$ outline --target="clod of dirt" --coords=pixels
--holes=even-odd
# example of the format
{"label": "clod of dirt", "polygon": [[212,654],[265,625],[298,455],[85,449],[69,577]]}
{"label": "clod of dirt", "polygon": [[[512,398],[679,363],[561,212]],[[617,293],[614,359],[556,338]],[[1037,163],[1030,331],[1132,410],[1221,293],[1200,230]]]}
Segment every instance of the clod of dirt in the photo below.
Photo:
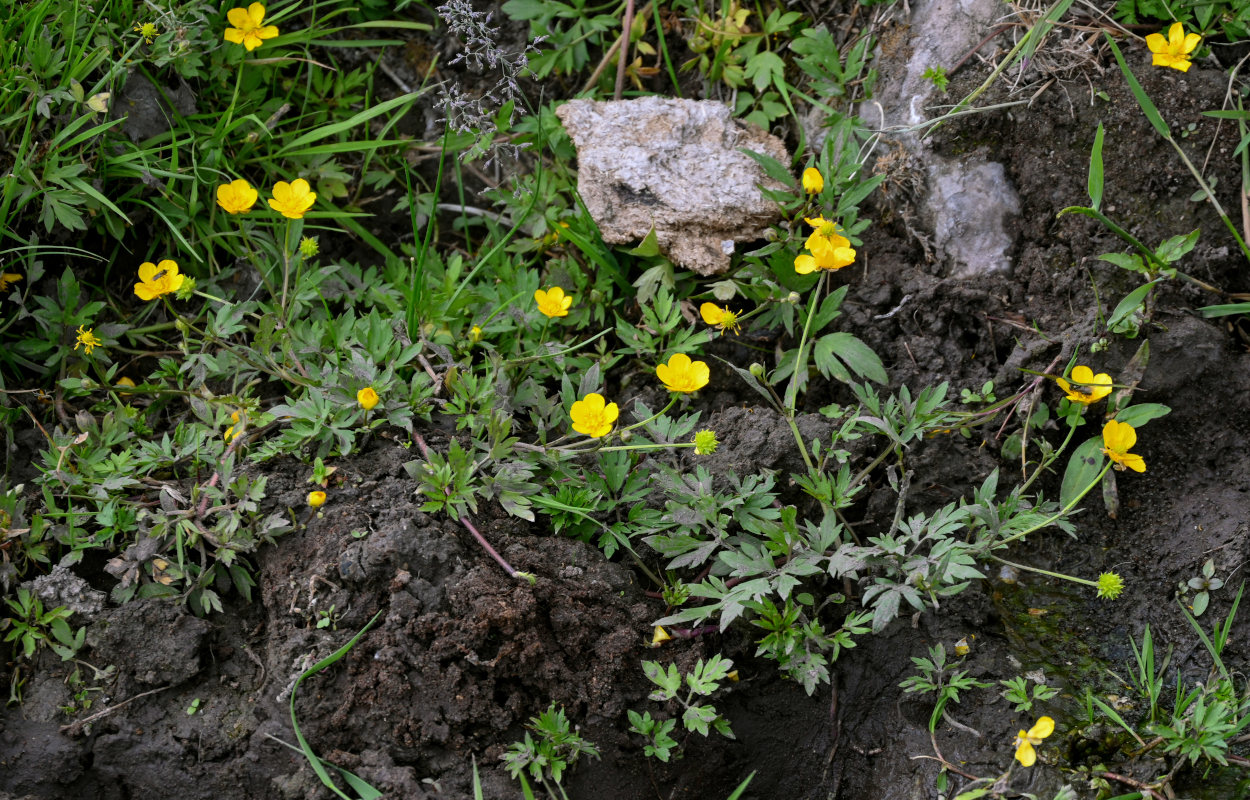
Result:
{"label": "clod of dirt", "polygon": [[93,588],[84,580],[72,572],[65,565],[59,564],[49,574],[38,577],[26,584],[35,596],[39,598],[45,610],[50,610],[63,606],[67,607],[72,613],[89,617],[93,616],[105,608],[106,594]]}
{"label": "clod of dirt", "polygon": [[[182,607],[173,605],[167,601],[153,598],[131,602],[106,612],[88,629],[87,642],[99,662],[120,665],[123,674],[144,687],[177,684],[195,675],[200,669],[200,649],[211,627],[209,622],[191,615]],[[143,658],[137,661],[133,656],[137,642],[144,642]]]}
{"label": "clod of dirt", "polygon": [[730,107],[718,102],[649,97],[617,102],[570,101],[556,110],[578,149],[579,191],[607,244],[624,244],[643,239],[653,228],[661,251],[677,264],[705,276],[726,272],[736,243],[763,238],[769,225],[782,217],[779,207],[763,195],[760,188],[786,188],[766,176],[756,162],[739,150],[750,149],[784,162],[789,158],[781,140],[755,126],[733,119]]}
{"label": "clod of dirt", "polygon": [[169,131],[173,115],[189,116],[198,112],[193,91],[184,83],[174,86],[158,87],[139,70],[132,70],[111,109],[113,117],[126,117],[122,127],[131,141],[138,142]]}

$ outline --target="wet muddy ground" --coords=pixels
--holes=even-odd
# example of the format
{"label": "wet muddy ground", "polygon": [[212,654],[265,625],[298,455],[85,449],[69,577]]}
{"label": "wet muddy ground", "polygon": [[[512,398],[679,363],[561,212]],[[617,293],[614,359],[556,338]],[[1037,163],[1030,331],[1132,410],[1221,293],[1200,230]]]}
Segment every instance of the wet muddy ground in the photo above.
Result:
{"label": "wet muddy ground", "polygon": [[[535,586],[508,579],[455,521],[423,513],[403,464],[415,454],[395,437],[376,436],[357,456],[339,461],[334,499],[301,529],[261,552],[253,604],[233,596],[226,611],[202,620],[159,600],[106,608],[92,616],[83,660],[117,672],[96,682],[91,711],[67,716],[74,689],[64,682],[72,667],[45,652],[20,704],[0,713],[0,798],[329,798],[301,755],[277,741],[293,742],[287,703],[294,679],[382,611],[380,621],[345,659],[302,685],[297,706],[303,734],[328,761],[353,771],[393,798],[468,798],[474,758],[488,799],[520,796],[499,760],[530,718],[555,701],[603,755],[580,762],[564,781],[570,797],[723,799],[752,771],[747,798],[937,798],[935,750],[969,774],[996,775],[1010,763],[1013,736],[1037,715],[1017,716],[995,688],[966,692],[930,741],[930,702],[898,689],[930,646],[970,637],[966,670],[990,682],[1040,669],[1061,694],[1043,706],[1060,724],[1037,768],[1016,773],[1011,787],[1049,798],[1065,782],[1091,798],[1094,791],[1044,762],[1090,767],[1111,756],[1076,716],[1086,686],[1101,696],[1124,691],[1108,670],[1127,674],[1130,642],[1148,622],[1187,681],[1204,679],[1210,663],[1174,599],[1177,583],[1196,575],[1209,557],[1227,586],[1214,594],[1204,624],[1223,617],[1244,574],[1250,501],[1250,354],[1236,330],[1193,311],[1217,300],[1180,281],[1167,284],[1148,329],[1150,357],[1137,400],[1167,404],[1173,413],[1143,429],[1138,445],[1149,471],[1117,476],[1121,512],[1112,520],[1092,494],[1076,522],[1077,538],[1049,530],[1012,549],[1012,557],[1027,564],[1089,577],[1115,569],[1128,586],[1114,603],[1034,575],[979,583],[935,613],[903,618],[842,654],[832,683],[810,696],[758,658],[747,626],[649,649],[651,623],[666,611],[627,563],[607,562],[599,550],[486,507],[476,521],[512,565],[539,576]],[[845,325],[883,356],[893,385],[977,387],[990,378],[1007,395],[1059,357],[1092,345],[1098,295],[1105,308],[1136,285],[1127,274],[1094,258],[1123,247],[1085,217],[1055,218],[1060,208],[1084,203],[1088,151],[1098,121],[1106,125],[1106,211],[1150,244],[1199,226],[1203,238],[1181,268],[1229,291],[1247,291],[1250,272],[1209,207],[1188,200],[1196,187],[1169,146],[1152,133],[1110,60],[1045,88],[1029,106],[968,117],[939,131],[934,147],[947,158],[981,157],[1001,163],[1020,200],[1009,272],[953,280],[941,260],[929,262],[900,193],[878,198],[860,264],[837,275],[850,286]],[[644,758],[639,740],[626,734],[625,710],[648,707],[640,660],[657,657],[687,666],[718,651],[734,659],[741,677],[717,699],[738,739],[688,739],[682,759],[666,765]],[[1129,61],[1169,120],[1194,127],[1181,145],[1216,178],[1224,206],[1237,209],[1236,131],[1199,115],[1222,104],[1226,78],[1215,69],[1151,70],[1139,52]],[[698,402],[723,441],[711,469],[796,469],[789,429],[722,376]],[[917,507],[935,507],[964,495],[996,468],[1015,475],[989,429],[986,439],[934,438],[909,454],[925,481],[911,496]],[[271,509],[303,506],[306,466],[281,462],[265,465]],[[1143,341],[1113,338],[1098,362],[1115,375]],[[1229,669],[1244,669],[1249,636],[1239,622],[1229,644]],[[807,399],[807,412],[850,396],[818,382]],[[949,93],[956,98],[984,79],[986,66],[962,69]],[[1160,766],[1147,758],[1116,764],[1128,776],[1149,780]],[[870,528],[885,506],[869,497],[852,518]],[[102,564],[86,564],[82,575],[96,591],[110,589]],[[334,607],[335,626],[317,628],[318,612]],[[803,430],[826,431],[829,423],[812,412]],[[1193,796],[1231,796],[1192,781]],[[445,431],[426,430],[431,447],[446,443]]]}

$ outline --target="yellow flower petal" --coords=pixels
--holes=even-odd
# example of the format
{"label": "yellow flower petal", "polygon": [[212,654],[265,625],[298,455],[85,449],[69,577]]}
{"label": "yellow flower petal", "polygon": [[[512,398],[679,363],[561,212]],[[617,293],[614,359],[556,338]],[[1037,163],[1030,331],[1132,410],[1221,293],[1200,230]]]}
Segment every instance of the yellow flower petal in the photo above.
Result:
{"label": "yellow flower petal", "polygon": [[1168,42],[1169,48],[1174,54],[1181,50],[1184,44],[1185,36],[1183,25],[1179,22],[1174,22],[1170,27],[1168,33]]}
{"label": "yellow flower petal", "polygon": [[567,316],[573,300],[572,295],[565,295],[564,290],[558,286],[554,286],[549,290],[536,290],[534,296],[538,308],[541,313],[550,318]]}
{"label": "yellow flower petal", "polygon": [[716,325],[720,324],[723,314],[723,310],[718,306],[710,302],[704,302],[700,307],[700,315],[704,322],[709,325]]}
{"label": "yellow flower petal", "polygon": [[660,364],[656,369],[657,376],[670,392],[686,393],[695,392],[707,385],[710,379],[710,370],[705,362],[692,360],[684,354],[679,353],[673,355],[667,364]]}
{"label": "yellow flower petal", "polygon": [[817,168],[809,167],[803,171],[801,182],[804,191],[809,194],[818,194],[823,190],[824,184],[823,177]]}
{"label": "yellow flower petal", "polygon": [[247,10],[243,8],[232,8],[227,13],[227,19],[234,28],[239,29],[240,34],[251,27],[251,21]]}
{"label": "yellow flower petal", "polygon": [[606,403],[605,398],[597,393],[591,393],[584,398],[573,403],[570,412],[573,430],[593,438],[600,438],[610,433],[614,424],[619,416],[619,409],[616,403]]}
{"label": "yellow flower petal", "polygon": [[815,258],[808,254],[801,254],[795,258],[795,271],[799,274],[809,274],[816,271],[818,268]]}
{"label": "yellow flower petal", "polygon": [[1026,735],[1030,741],[1037,742],[1048,737],[1053,734],[1055,727],[1054,720],[1048,716],[1042,716],[1037,722],[1028,732]]}
{"label": "yellow flower petal", "polygon": [[[1015,758],[1025,767],[1030,767],[1034,765],[1036,761],[1036,752],[1033,746],[1027,741],[1021,740],[1015,752]],[[1025,731],[1020,731],[1022,737]]]}

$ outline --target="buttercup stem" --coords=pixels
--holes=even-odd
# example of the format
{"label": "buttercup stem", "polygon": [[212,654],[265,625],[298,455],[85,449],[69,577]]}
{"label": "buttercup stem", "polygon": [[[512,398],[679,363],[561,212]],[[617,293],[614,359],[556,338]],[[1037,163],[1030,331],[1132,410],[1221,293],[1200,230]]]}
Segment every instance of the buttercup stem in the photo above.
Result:
{"label": "buttercup stem", "polygon": [[989,556],[995,561],[1012,568],[1070,581],[1095,588],[1098,588],[1098,582],[1065,574],[1051,571],[1010,561],[997,556]]}
{"label": "buttercup stem", "polygon": [[[1053,451],[1050,461],[1053,461],[1058,455],[1064,451],[1070,442],[1078,425],[1074,424],[1070,424],[1068,433],[1060,447]],[[1047,465],[1048,462],[1039,465],[1033,474],[1020,486],[1019,491],[1021,494],[1029,488]]]}
{"label": "buttercup stem", "polygon": [[505,362],[505,366],[515,366],[522,365],[547,358],[571,353],[583,348],[609,333],[612,329],[606,329],[584,341],[557,351],[535,355],[522,357]]}
{"label": "buttercup stem", "polygon": [[282,248],[283,270],[283,274],[282,293],[280,305],[284,326],[286,321],[288,288],[290,269],[290,260],[289,237],[291,226],[291,220],[287,219],[284,231]]}
{"label": "buttercup stem", "polygon": [[1097,220],[1126,242],[1141,252],[1149,263],[1156,268],[1168,268],[1168,264],[1163,264],[1155,253],[1139,240],[1112,221],[1096,209],[1090,207],[1075,206],[1062,209],[1056,216],[1060,217],[1069,212],[1079,213]]}
{"label": "buttercup stem", "polygon": [[635,429],[645,425],[656,419],[664,414],[674,406],[677,401],[676,395],[670,395],[670,401],[663,409],[647,419],[621,429],[617,433]]}
{"label": "buttercup stem", "polygon": [[1244,256],[1250,261],[1250,250],[1225,211],[1206,182],[1179,145],[1173,137],[1167,136],[1167,140],[1174,147],[1189,170],[1202,189],[1207,199],[1212,205],[1237,242]]}
{"label": "buttercup stem", "polygon": [[994,546],[1005,545],[1011,543],[1049,525],[1067,515],[1103,478],[1114,463],[1109,460],[1096,479],[1084,489],[1066,506],[1055,514],[1030,528],[996,542]]}
{"label": "buttercup stem", "polygon": [[787,392],[783,413],[794,436],[805,465],[809,471],[814,468],[802,436],[794,419],[797,402],[798,374],[800,369],[806,369],[804,351],[809,337],[810,329],[825,284],[827,273],[822,271],[821,275],[809,301],[807,317],[796,354],[795,366]]}

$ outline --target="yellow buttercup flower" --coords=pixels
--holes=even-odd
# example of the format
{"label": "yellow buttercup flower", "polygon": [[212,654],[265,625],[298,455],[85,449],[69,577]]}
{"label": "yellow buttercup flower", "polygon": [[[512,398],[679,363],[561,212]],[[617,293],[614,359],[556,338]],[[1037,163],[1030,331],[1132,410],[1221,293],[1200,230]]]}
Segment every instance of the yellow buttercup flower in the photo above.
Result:
{"label": "yellow buttercup flower", "polygon": [[610,433],[614,424],[619,416],[619,409],[616,403],[606,403],[605,398],[597,393],[591,393],[584,398],[573,403],[570,412],[573,430],[593,438],[600,438]]}
{"label": "yellow buttercup flower", "polygon": [[573,301],[572,296],[566,295],[560,286],[554,286],[549,290],[545,291],[541,289],[535,291],[534,297],[540,312],[549,318],[567,316]]}
{"label": "yellow buttercup flower", "polygon": [[150,301],[166,294],[176,292],[183,284],[186,277],[179,273],[178,263],[170,259],[165,259],[156,264],[145,262],[140,265],[138,273],[140,282],[134,285],[134,292],[141,300]]}
{"label": "yellow buttercup flower", "polygon": [[1015,743],[1016,747],[1015,758],[1025,767],[1031,767],[1036,761],[1036,752],[1034,748],[1054,732],[1054,720],[1047,716],[1043,716],[1038,721],[1028,732],[1020,730]]}
{"label": "yellow buttercup flower", "polygon": [[818,194],[824,189],[824,182],[823,177],[817,168],[810,167],[804,170],[801,180],[802,187],[807,194]]}
{"label": "yellow buttercup flower", "polygon": [[710,379],[710,371],[708,365],[701,361],[692,361],[688,356],[679,353],[673,355],[667,364],[660,364],[656,371],[659,378],[670,392],[688,393],[697,391],[707,385]]}
{"label": "yellow buttercup flower", "polygon": [[4,273],[0,275],[0,292],[6,291],[10,285],[23,279],[22,274],[12,273]]}
{"label": "yellow buttercup flower", "polygon": [[672,636],[661,626],[656,626],[653,631],[653,637],[651,643],[651,647],[657,647],[664,642],[671,640]]}
{"label": "yellow buttercup flower", "polygon": [[709,325],[715,326],[722,330],[732,330],[735,334],[740,331],[736,313],[726,308],[722,308],[711,302],[704,302],[700,307],[700,314],[704,322]]}
{"label": "yellow buttercup flower", "polygon": [[1070,372],[1071,383],[1063,378],[1057,378],[1056,382],[1065,393],[1071,402],[1086,405],[1094,403],[1106,396],[1112,391],[1113,382],[1111,377],[1105,373],[1094,374],[1090,367],[1083,365],[1078,365]]}
{"label": "yellow buttercup flower", "polygon": [[318,490],[309,492],[307,499],[308,505],[313,508],[320,508],[326,501],[327,497],[326,492]]}
{"label": "yellow buttercup flower", "polygon": [[371,387],[365,387],[357,392],[357,398],[359,405],[367,411],[371,410],[379,403],[379,396],[375,390]]}
{"label": "yellow buttercup flower", "polygon": [[317,196],[305,179],[300,178],[290,183],[283,181],[278,181],[273,188],[273,197],[267,201],[269,206],[289,219],[301,219],[314,203]]}
{"label": "yellow buttercup flower", "polygon": [[1131,425],[1115,420],[1109,420],[1102,431],[1104,446],[1102,450],[1114,463],[1115,469],[1120,470],[1127,468],[1140,473],[1147,469],[1144,460],[1140,455],[1127,452],[1135,445],[1137,437],[1135,430]]}
{"label": "yellow buttercup flower", "polygon": [[1191,65],[1189,57],[1201,42],[1201,36],[1196,33],[1186,34],[1181,22],[1176,22],[1170,27],[1166,40],[1162,33],[1149,34],[1146,38],[1146,44],[1153,54],[1152,65],[1173,68],[1186,73]]}
{"label": "yellow buttercup flower", "polygon": [[102,342],[94,335],[93,330],[80,325],[77,329],[77,340],[74,346],[75,351],[82,345],[85,355],[90,356],[94,348],[101,346]]}
{"label": "yellow buttercup flower", "polygon": [[807,239],[804,246],[811,253],[799,255],[795,260],[795,270],[800,274],[807,274],[820,270],[836,271],[854,262],[856,251],[850,247],[850,240],[839,234],[837,224],[822,217],[804,219],[814,230]]}
{"label": "yellow buttercup flower", "polygon": [[277,26],[262,26],[266,10],[265,6],[257,2],[250,5],[245,9],[241,7],[232,8],[227,13],[227,17],[232,27],[226,29],[224,33],[225,40],[237,44],[242,44],[249,52],[260,46],[265,39],[276,38],[279,34]]}
{"label": "yellow buttercup flower", "polygon": [[245,180],[239,179],[227,184],[222,184],[217,187],[216,194],[217,204],[229,214],[241,214],[249,212],[258,198],[258,192]]}
{"label": "yellow buttercup flower", "polygon": [[236,428],[242,420],[243,418],[242,412],[236,411],[231,413],[231,419],[234,424],[227,428],[223,437],[225,442],[228,444],[238,435]]}

